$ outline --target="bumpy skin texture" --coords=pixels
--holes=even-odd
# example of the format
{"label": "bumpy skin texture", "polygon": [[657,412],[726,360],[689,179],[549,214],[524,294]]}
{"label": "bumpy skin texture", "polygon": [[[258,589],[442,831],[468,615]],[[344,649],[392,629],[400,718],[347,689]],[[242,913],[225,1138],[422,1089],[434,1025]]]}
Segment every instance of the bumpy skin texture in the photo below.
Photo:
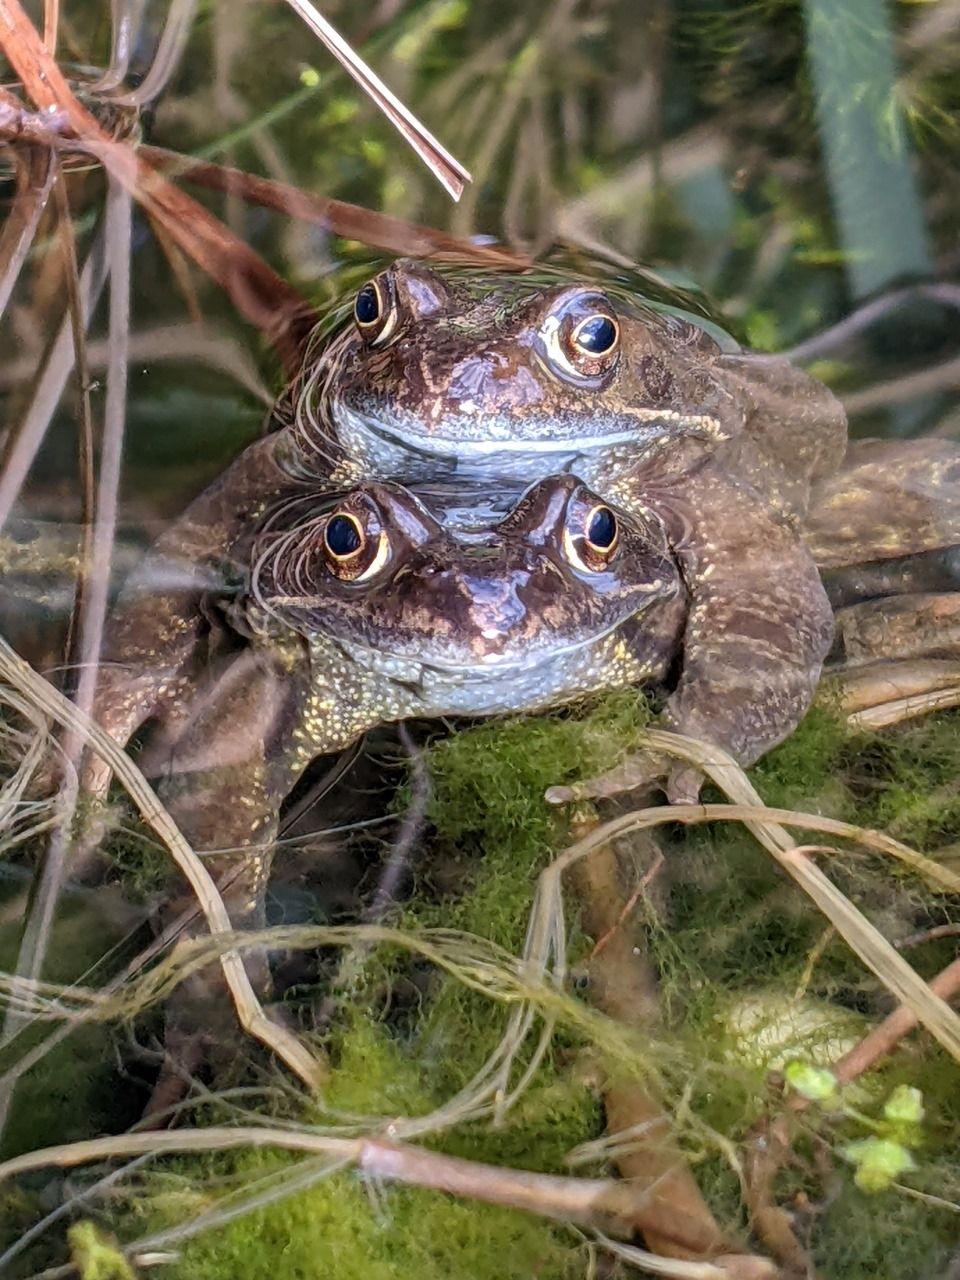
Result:
{"label": "bumpy skin texture", "polygon": [[[706,332],[671,315],[617,312],[608,298],[588,286],[530,287],[522,281],[448,283],[426,268],[399,263],[376,280],[381,323],[348,327],[306,368],[288,400],[284,463],[299,475],[326,468],[338,479],[390,474],[409,484],[465,485],[467,496],[448,518],[466,524],[511,500],[519,484],[551,471],[573,470],[597,491],[632,513],[655,510],[666,522],[693,604],[684,643],[682,676],[666,715],[678,729],[715,741],[748,763],[788,734],[808,707],[832,636],[832,615],[813,560],[796,530],[813,482],[839,465],[845,446],[845,419],[828,390],[781,359],[724,353]],[[616,349],[604,356],[583,355],[571,342],[578,325],[591,316],[609,317],[620,330]],[[482,498],[469,487],[483,482]]]}
{"label": "bumpy skin texture", "polygon": [[[812,559],[795,528],[814,482],[838,466],[846,443],[843,411],[825,388],[781,359],[724,352],[705,331],[681,319],[641,308],[627,309],[586,284],[544,287],[528,278],[466,275],[452,280],[410,262],[399,262],[374,282],[379,316],[374,325],[352,322],[330,341],[307,351],[301,375],[279,401],[272,435],[248,450],[167,536],[162,551],[229,578],[247,557],[252,518],[276,496],[379,479],[415,486],[429,502],[435,489],[445,489],[444,519],[452,529],[488,526],[512,506],[528,483],[551,474],[572,472],[607,500],[639,517],[655,511],[666,525],[694,605],[683,643],[683,672],[667,714],[677,727],[717,741],[748,762],[790,733],[812,697],[831,631],[831,614]],[[148,586],[154,553],[122,601],[106,654],[119,668],[103,682],[96,711],[102,723],[122,741],[163,701],[181,696],[200,622],[199,592],[156,599]],[[616,349],[588,352],[576,346],[578,326],[602,316],[617,330]]]}
{"label": "bumpy skin texture", "polygon": [[[599,553],[584,540],[591,516],[604,505],[574,477],[563,476],[537,483],[499,524],[482,535],[454,537],[416,498],[398,486],[367,485],[290,528],[272,524],[256,545],[250,595],[231,606],[228,631],[246,642],[239,651],[219,654],[209,638],[205,677],[181,698],[174,730],[154,744],[144,766],[161,780],[161,793],[192,841],[205,850],[232,845],[244,856],[214,860],[214,871],[230,881],[225,895],[235,920],[256,918],[260,913],[280,804],[314,757],[343,749],[374,725],[411,716],[480,715],[558,705],[589,692],[662,679],[676,652],[687,609],[686,591],[660,521],[610,512],[618,533],[610,548]],[[363,527],[364,547],[342,563],[331,554],[326,536],[331,522],[346,515]]]}
{"label": "bumpy skin texture", "polygon": [[861,440],[851,443],[843,468],[815,485],[803,535],[822,570],[829,597],[836,608],[889,595],[951,591],[960,589],[960,448],[953,442],[932,437],[906,441]]}

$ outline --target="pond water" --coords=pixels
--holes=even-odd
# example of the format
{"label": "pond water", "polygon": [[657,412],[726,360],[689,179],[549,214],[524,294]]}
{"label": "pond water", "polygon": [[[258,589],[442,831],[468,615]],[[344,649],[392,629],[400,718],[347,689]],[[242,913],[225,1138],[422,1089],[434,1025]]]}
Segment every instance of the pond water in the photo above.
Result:
{"label": "pond water", "polygon": [[[907,602],[893,615],[842,624],[846,684],[828,684],[800,729],[750,771],[762,802],[881,831],[931,860],[920,866],[845,847],[829,867],[864,927],[814,906],[739,824],[663,828],[670,872],[654,875],[643,834],[618,855],[633,877],[608,925],[614,936],[628,918],[648,964],[643,1048],[564,1006],[552,1010],[561,1027],[517,1111],[491,1132],[474,1077],[508,1022],[511,996],[468,975],[523,950],[537,875],[578,831],[542,794],[610,770],[641,742],[648,708],[618,688],[570,714],[465,731],[466,697],[415,707],[412,739],[376,724],[362,751],[315,763],[284,795],[283,858],[266,909],[271,925],[371,925],[385,916],[422,940],[430,929],[459,930],[447,955],[372,951],[371,939],[322,934],[272,947],[275,978],[291,1024],[334,1065],[327,1105],[305,1101],[256,1047],[237,1057],[226,993],[208,1035],[222,1047],[184,1059],[193,1085],[168,1094],[193,1121],[311,1123],[334,1135],[366,1130],[356,1116],[402,1117],[400,1138],[432,1134],[444,1150],[500,1165],[570,1174],[566,1152],[597,1141],[619,1105],[591,1061],[635,1071],[671,1111],[713,1216],[748,1249],[767,1254],[775,1233],[750,1235],[733,1153],[774,1105],[786,1065],[831,1066],[897,1004],[924,1000],[896,968],[896,949],[925,980],[955,964],[960,861],[959,588],[960,416],[960,6],[953,0],[890,4],[882,0],[550,0],[384,0],[323,4],[323,13],[472,176],[458,204],[310,31],[291,0],[76,0],[59,8],[56,58],[108,132],[389,216],[390,226],[338,207],[335,225],[266,207],[242,191],[183,186],[230,230],[219,289],[180,233],[194,213],[132,204],[91,155],[65,145],[61,179],[23,138],[70,133],[53,110],[7,131],[0,151],[3,467],[0,629],[19,654],[84,703],[84,655],[99,652],[99,617],[150,544],[262,431],[286,378],[269,306],[313,307],[327,336],[348,327],[358,290],[399,255],[418,256],[428,226],[448,237],[437,268],[484,289],[483,262],[454,261],[458,254],[511,254],[526,290],[587,282],[621,313],[689,321],[712,337],[710,361],[730,369],[741,349],[788,358],[831,388],[845,409],[851,439],[896,441],[856,483],[819,497],[832,514],[807,534],[836,605],[890,593]],[[24,707],[6,694],[0,801],[0,968],[101,989],[115,978],[131,1002],[81,1029],[10,1087],[50,1024],[7,998],[0,1064],[2,1155],[130,1127],[154,1090],[164,1049],[163,1013],[123,966],[143,952],[170,887],[162,844],[120,806],[103,863],[62,896],[51,935],[38,917],[49,883],[33,873],[79,845],[57,836]],[[813,1105],[768,1195],[787,1211],[798,1265],[835,1280],[959,1275],[960,1135],[952,1015],[931,1005],[918,1032],[838,1102]],[[320,1184],[305,1200],[198,1240],[160,1271],[175,1276],[405,1276],[586,1275],[587,1252],[575,1234],[505,1210],[438,1203],[431,1191],[363,1192],[349,1178]],[[80,1208],[68,1178],[43,1168],[0,1196],[0,1274],[35,1276],[71,1255],[85,1280],[101,1276],[66,1223],[89,1215],[141,1254],[180,1248],[189,1220],[231,1216],[218,1196],[253,1197],[302,1173],[246,1153],[219,1162],[194,1156],[144,1180],[131,1171]],[[214,565],[201,536],[151,580],[175,592],[184,573],[212,590],[202,666],[239,653],[236,566]],[[228,704],[216,717],[192,704],[201,736],[226,725],[225,769],[280,730]],[[193,740],[154,727],[135,741],[152,778],[210,767]],[[589,978],[605,890],[586,879],[571,893],[571,962]],[[81,529],[98,512],[83,625],[75,590]],[[69,299],[77,291],[89,313],[82,387],[74,371]],[[776,464],[790,474],[819,418],[804,415],[782,412],[797,433]],[[902,545],[903,450],[926,449],[908,478],[914,534]],[[253,288],[230,276],[246,244],[267,263]],[[769,412],[750,378],[732,394],[748,420]],[[517,1062],[488,1094],[499,1098],[537,1051],[526,1041]],[[870,553],[830,557],[854,522]],[[775,483],[776,520],[798,519],[795,495]],[[613,1154],[590,1148],[582,1173],[605,1177]],[[515,700],[518,681],[492,710],[525,711],[540,704]],[[705,798],[747,802],[713,777]],[[17,238],[46,179],[35,232]],[[487,523],[497,500],[470,490]],[[602,819],[630,806],[621,796],[598,807]],[[906,662],[892,674],[869,659],[893,655]],[[470,953],[464,934],[506,951]],[[4,66],[2,82],[19,91],[19,65]],[[681,649],[658,675],[676,684]],[[629,1024],[622,999],[599,1009]],[[869,928],[892,944],[877,961]],[[237,1088],[235,1104],[202,1091]],[[238,781],[230,802],[255,805]]]}

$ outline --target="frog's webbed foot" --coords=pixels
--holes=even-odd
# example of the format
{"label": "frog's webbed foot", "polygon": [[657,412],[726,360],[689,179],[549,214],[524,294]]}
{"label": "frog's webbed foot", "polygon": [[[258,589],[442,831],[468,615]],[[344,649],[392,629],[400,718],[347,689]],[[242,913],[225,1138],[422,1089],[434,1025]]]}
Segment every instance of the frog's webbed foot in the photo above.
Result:
{"label": "frog's webbed foot", "polygon": [[580,801],[612,798],[632,791],[657,787],[662,784],[666,770],[665,758],[652,752],[638,752],[628,756],[614,768],[602,774],[567,785],[556,785],[546,789],[545,798],[551,804],[575,803]]}
{"label": "frog's webbed foot", "polygon": [[663,755],[648,751],[630,754],[614,768],[602,774],[572,784],[551,786],[545,793],[546,802],[557,805],[589,800],[610,799],[635,791],[663,790],[670,804],[697,804],[703,781],[703,773],[689,764],[670,763]]}

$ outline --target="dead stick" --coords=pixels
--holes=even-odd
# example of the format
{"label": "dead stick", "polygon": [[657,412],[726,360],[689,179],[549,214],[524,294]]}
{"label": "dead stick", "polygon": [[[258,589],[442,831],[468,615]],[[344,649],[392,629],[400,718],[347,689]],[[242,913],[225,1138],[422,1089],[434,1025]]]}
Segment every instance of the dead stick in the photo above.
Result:
{"label": "dead stick", "polygon": [[[913,1011],[901,1004],[834,1065],[833,1070],[841,1084],[849,1083],[874,1065],[878,1059],[890,1052],[907,1033],[917,1026],[918,1020]],[[960,957],[929,981],[930,989],[943,1000],[949,1000],[960,991]]]}
{"label": "dead stick", "polygon": [[145,208],[162,223],[173,240],[227,293],[235,307],[246,319],[267,334],[277,348],[289,372],[297,371],[304,339],[316,316],[306,300],[270,268],[266,262],[206,209],[170,183],[128,145],[113,140],[89,111],[79,102],[18,0],[0,0],[0,46],[33,100],[42,109],[61,112],[78,139]]}
{"label": "dead stick", "polygon": [[[733,1247],[708,1208],[679,1150],[673,1144],[663,1107],[638,1081],[608,1081],[603,1093],[608,1132],[623,1132],[642,1125],[642,1135],[628,1152],[617,1157],[616,1164],[633,1199],[632,1223],[654,1253],[667,1257],[693,1259],[729,1252]],[[619,858],[608,842],[571,867],[569,880],[580,908],[582,926],[591,937],[605,940],[604,946],[595,948],[587,963],[590,999],[602,1012],[630,1026],[642,1029],[659,1023],[659,1001],[656,976],[647,956],[637,944],[637,931],[624,916],[624,903],[631,896],[625,884]],[[599,825],[595,819],[578,822],[572,833],[579,840]],[[651,862],[661,855],[651,835],[643,836]]]}
{"label": "dead stick", "polygon": [[143,146],[139,152],[156,168],[196,186],[237,195],[246,201],[279,211],[285,215],[325,227],[333,234],[356,240],[389,253],[495,267],[505,270],[523,270],[531,265],[529,257],[500,248],[475,244],[468,239],[349,203],[307,192],[292,185],[207,161],[201,161],[159,147]]}

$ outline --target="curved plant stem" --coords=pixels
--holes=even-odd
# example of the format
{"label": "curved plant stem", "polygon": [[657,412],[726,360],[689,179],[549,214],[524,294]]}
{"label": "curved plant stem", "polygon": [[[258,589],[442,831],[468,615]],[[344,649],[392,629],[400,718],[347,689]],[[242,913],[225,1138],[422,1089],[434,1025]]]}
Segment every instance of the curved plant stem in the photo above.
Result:
{"label": "curved plant stem", "polygon": [[[0,638],[0,676],[28,695],[38,708],[69,730],[78,734],[104,759],[127,790],[143,818],[165,844],[195,894],[213,935],[231,935],[232,925],[217,886],[199,858],[194,853],[136,765],[108,734],[28,666],[4,639]],[[310,1089],[317,1087],[325,1076],[325,1068],[293,1034],[267,1018],[255,994],[238,952],[230,949],[219,958],[242,1027],[278,1055]]]}

